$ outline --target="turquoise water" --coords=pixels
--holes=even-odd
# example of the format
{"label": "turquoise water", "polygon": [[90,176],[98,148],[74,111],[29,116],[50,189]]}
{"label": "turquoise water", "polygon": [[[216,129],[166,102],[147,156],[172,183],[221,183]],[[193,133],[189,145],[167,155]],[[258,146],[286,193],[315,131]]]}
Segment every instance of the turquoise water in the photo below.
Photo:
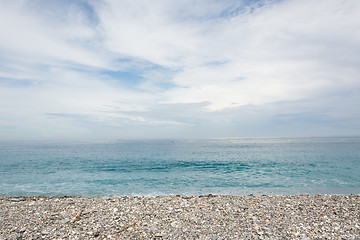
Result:
{"label": "turquoise water", "polygon": [[304,193],[343,194],[360,194],[360,138],[244,138],[196,140],[180,139],[145,140],[125,140],[110,142],[0,142],[0,196],[28,196],[39,195],[62,196],[69,195],[92,196],[151,195],[172,195],[176,194],[187,195],[220,194],[240,195],[247,194],[297,194]]}

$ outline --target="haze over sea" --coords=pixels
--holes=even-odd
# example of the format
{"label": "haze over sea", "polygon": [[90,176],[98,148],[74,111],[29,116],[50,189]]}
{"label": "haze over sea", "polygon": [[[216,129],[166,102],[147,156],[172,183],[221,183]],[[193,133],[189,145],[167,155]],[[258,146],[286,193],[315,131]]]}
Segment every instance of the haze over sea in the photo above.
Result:
{"label": "haze over sea", "polygon": [[299,194],[303,193],[342,194],[360,194],[360,137],[330,137],[328,138],[228,138],[206,139],[159,139],[125,140],[106,142],[0,142],[0,196],[30,196],[35,195],[58,196],[72,195],[91,196],[153,195],[172,195],[176,194],[187,195],[220,194],[240,195],[247,194]]}

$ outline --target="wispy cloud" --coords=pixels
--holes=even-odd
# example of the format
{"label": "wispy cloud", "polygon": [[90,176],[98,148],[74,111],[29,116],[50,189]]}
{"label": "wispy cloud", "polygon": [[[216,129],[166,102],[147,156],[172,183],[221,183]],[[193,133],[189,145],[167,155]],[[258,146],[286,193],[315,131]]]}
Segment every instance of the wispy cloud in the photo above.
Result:
{"label": "wispy cloud", "polygon": [[360,3],[356,0],[341,1],[335,0],[322,0],[318,1],[302,0],[214,1],[210,0],[192,1],[117,1],[113,0],[91,1],[82,0],[74,1],[17,0],[0,2],[0,127],[8,129],[0,135],[1,139],[42,138],[87,138],[148,137],[302,135],[360,134],[360,116],[360,46],[359,23]]}

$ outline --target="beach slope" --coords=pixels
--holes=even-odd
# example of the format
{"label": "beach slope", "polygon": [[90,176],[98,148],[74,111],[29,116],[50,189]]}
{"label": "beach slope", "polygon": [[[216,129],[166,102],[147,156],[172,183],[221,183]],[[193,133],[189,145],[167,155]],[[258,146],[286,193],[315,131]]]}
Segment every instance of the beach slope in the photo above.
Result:
{"label": "beach slope", "polygon": [[92,197],[88,198],[80,197],[0,197],[0,239],[170,239],[360,239],[360,195],[306,195],[284,196],[220,196],[208,195],[206,196],[169,196],[147,197]]}

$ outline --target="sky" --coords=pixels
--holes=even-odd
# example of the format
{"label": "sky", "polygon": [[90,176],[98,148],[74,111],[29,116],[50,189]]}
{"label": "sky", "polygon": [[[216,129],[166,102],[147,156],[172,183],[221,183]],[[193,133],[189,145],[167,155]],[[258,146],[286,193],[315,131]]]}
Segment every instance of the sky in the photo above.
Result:
{"label": "sky", "polygon": [[144,138],[272,137],[341,136],[360,135],[360,0],[196,0],[151,0],[0,0],[0,140],[66,140]]}

